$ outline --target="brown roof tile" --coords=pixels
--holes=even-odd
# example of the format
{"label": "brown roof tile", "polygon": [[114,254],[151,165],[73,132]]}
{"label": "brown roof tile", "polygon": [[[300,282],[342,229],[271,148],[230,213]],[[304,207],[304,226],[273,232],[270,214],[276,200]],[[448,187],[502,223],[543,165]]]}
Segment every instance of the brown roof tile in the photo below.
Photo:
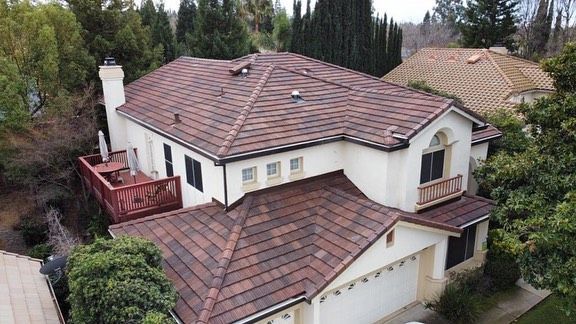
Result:
{"label": "brown roof tile", "polygon": [[[182,57],[125,86],[126,103],[117,109],[140,122],[160,130],[204,151],[213,158],[224,158],[232,155],[322,139],[334,136],[349,136],[389,147],[402,143],[392,136],[392,132],[411,137],[450,106],[451,100],[416,91],[386,82],[364,74],[291,53],[255,54],[232,61],[221,61]],[[229,73],[249,64],[248,76]],[[298,90],[304,100],[296,103],[289,97],[294,90]],[[177,111],[182,122],[174,124],[174,115]]]}
{"label": "brown roof tile", "polygon": [[433,88],[444,91],[457,96],[464,102],[465,106],[479,113],[488,113],[500,108],[506,108],[510,109],[516,105],[507,100],[510,96],[528,90],[538,90],[553,91],[554,89],[551,78],[536,63],[511,56],[498,53],[484,49],[463,48],[459,49],[443,48],[426,48],[420,50],[381,79],[399,84],[406,85],[409,81],[424,80]]}
{"label": "brown roof tile", "polygon": [[214,203],[153,216],[111,226],[111,231],[116,235],[129,235],[142,236],[154,241],[163,252],[165,258],[163,266],[180,295],[174,312],[185,322],[226,323],[238,320],[291,298],[303,295],[311,299],[323,289],[384,233],[400,220],[459,233],[459,220],[466,221],[471,218],[483,216],[491,209],[491,204],[479,198],[465,197],[461,200],[421,214],[407,213],[380,205],[369,200],[340,172],[330,174],[248,194],[239,206],[226,213]]}

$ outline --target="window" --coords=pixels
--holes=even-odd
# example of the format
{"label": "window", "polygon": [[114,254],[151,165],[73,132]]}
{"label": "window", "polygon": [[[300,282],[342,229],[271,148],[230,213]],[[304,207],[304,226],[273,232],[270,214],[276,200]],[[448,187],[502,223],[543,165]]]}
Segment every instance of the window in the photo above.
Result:
{"label": "window", "polygon": [[279,177],[280,175],[280,162],[273,162],[275,163],[270,163],[266,165],[267,169],[267,176],[268,178],[272,178]]}
{"label": "window", "polygon": [[423,154],[422,158],[421,171],[420,184],[426,183],[443,177],[444,170],[445,150],[442,144],[438,135],[435,135],[432,139],[430,143],[429,147],[425,152],[427,151],[428,153]]}
{"label": "window", "polygon": [[459,238],[454,237],[450,237],[448,243],[448,247],[446,263],[446,269],[449,269],[458,264],[473,257],[474,253],[475,245],[477,224],[473,224],[465,228],[463,232]]}
{"label": "window", "polygon": [[296,158],[290,159],[290,169],[291,173],[298,173],[302,171],[302,157],[300,157]]}
{"label": "window", "polygon": [[255,182],[256,176],[256,167],[252,167],[250,168],[242,169],[242,182],[244,183],[248,183]]}
{"label": "window", "polygon": [[171,147],[165,143],[163,144],[164,148],[164,153],[165,161],[166,173],[167,177],[171,177],[174,176],[173,168],[172,155]]}
{"label": "window", "polygon": [[394,245],[394,241],[395,231],[393,230],[389,232],[386,237],[386,246],[389,247],[393,246]]}
{"label": "window", "polygon": [[198,191],[203,192],[203,186],[202,177],[201,166],[200,162],[193,159],[185,155],[185,159],[186,173],[187,183],[195,187]]}

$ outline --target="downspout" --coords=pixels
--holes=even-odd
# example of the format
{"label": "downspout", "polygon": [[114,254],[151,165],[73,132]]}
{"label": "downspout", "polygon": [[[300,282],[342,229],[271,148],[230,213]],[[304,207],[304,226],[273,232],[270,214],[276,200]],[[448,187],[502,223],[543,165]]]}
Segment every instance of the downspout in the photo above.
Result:
{"label": "downspout", "polygon": [[224,210],[227,211],[228,211],[228,203],[227,184],[227,177],[226,168],[226,164],[224,164],[222,165],[223,169],[223,175],[224,193],[224,203],[225,207]]}

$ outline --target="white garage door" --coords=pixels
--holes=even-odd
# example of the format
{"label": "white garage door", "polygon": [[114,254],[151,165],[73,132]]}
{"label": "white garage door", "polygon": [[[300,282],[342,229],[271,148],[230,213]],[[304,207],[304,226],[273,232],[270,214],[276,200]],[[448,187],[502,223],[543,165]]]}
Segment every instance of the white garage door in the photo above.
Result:
{"label": "white garage door", "polygon": [[406,259],[378,271],[340,288],[320,297],[320,313],[321,323],[331,324],[338,323],[372,323],[411,303],[416,300],[419,263],[419,255]]}

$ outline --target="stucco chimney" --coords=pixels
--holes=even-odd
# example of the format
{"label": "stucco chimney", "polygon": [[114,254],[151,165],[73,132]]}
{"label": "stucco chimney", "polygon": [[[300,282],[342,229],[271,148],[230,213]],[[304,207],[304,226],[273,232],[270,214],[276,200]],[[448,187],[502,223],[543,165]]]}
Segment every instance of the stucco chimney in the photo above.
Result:
{"label": "stucco chimney", "polygon": [[108,127],[110,135],[110,139],[112,150],[121,150],[126,148],[127,141],[125,119],[117,114],[116,109],[117,108],[125,103],[125,97],[123,81],[124,73],[121,66],[116,64],[114,58],[108,57],[104,61],[104,65],[99,67],[99,76],[102,81],[102,86],[107,118]]}
{"label": "stucco chimney", "polygon": [[508,55],[508,49],[506,47],[502,46],[493,46],[489,48],[490,51],[501,54],[506,55]]}

